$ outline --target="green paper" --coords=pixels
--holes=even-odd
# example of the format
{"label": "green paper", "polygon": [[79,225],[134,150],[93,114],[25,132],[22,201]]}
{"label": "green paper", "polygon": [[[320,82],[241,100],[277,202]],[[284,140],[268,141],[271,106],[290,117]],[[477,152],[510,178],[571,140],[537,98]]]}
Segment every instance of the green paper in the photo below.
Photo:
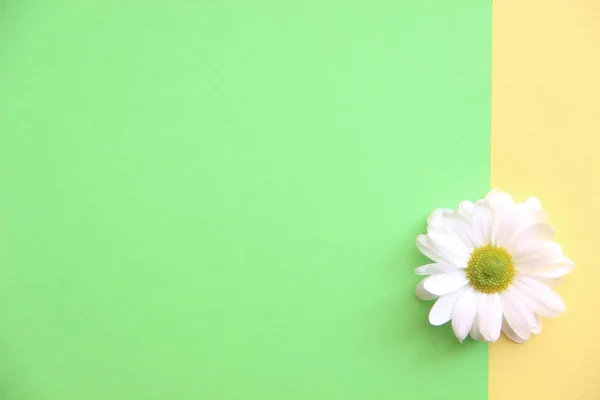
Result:
{"label": "green paper", "polygon": [[487,399],[487,345],[470,341],[460,346],[449,327],[433,328],[426,322],[430,304],[416,300],[414,268],[428,261],[415,249],[415,235],[424,231],[426,218],[434,207],[456,207],[460,200],[481,197],[489,188],[491,29],[491,2],[483,0],[210,1],[172,0],[51,1],[3,0],[0,7],[0,397],[4,400],[144,400],[163,399],[244,400]]}

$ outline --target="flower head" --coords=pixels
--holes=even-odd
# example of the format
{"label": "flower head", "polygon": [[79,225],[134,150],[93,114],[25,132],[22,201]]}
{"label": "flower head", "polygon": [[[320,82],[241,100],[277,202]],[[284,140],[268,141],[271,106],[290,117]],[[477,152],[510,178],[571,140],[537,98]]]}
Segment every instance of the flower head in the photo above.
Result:
{"label": "flower head", "polygon": [[468,335],[477,340],[491,342],[499,339],[501,331],[512,340],[518,343],[526,342],[531,335],[541,333],[541,317],[556,317],[567,309],[564,303],[551,287],[561,282],[563,277],[572,270],[575,264],[564,255],[560,246],[552,241],[554,230],[547,222],[539,201],[533,197],[522,203],[515,203],[509,194],[494,189],[485,198],[476,202],[465,201],[460,204],[458,210],[446,209],[436,209],[428,219],[427,234],[418,236],[417,245],[421,252],[435,262],[416,268],[416,274],[428,276],[417,285],[417,295],[423,300],[436,300],[429,314],[429,320],[432,325],[441,325],[451,321],[455,336],[462,342]]}

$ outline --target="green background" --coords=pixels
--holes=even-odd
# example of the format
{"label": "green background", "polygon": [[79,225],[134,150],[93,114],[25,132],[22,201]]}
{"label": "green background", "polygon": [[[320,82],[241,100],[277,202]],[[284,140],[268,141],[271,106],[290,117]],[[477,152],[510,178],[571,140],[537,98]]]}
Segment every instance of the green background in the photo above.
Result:
{"label": "green background", "polygon": [[454,207],[460,199],[481,197],[489,187],[491,28],[491,2],[484,0],[306,0],[300,1],[0,0],[0,397],[4,400],[149,400],[154,399],[271,400],[487,398],[487,345],[471,342],[459,345],[448,327],[428,327],[429,306],[414,298],[414,268],[425,261],[413,243],[434,206]]}

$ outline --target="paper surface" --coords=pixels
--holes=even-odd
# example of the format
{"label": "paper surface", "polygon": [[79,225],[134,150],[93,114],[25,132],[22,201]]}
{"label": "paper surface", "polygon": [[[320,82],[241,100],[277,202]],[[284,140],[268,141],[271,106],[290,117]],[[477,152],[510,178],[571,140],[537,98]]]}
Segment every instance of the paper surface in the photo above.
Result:
{"label": "paper surface", "polygon": [[431,304],[416,300],[414,268],[426,261],[417,251],[414,238],[424,231],[426,218],[435,207],[456,207],[460,200],[484,196],[490,185],[491,2],[478,0],[390,1],[94,1],[90,2],[5,0],[0,10],[0,190],[2,278],[0,282],[0,396],[4,400],[206,399],[219,400],[485,399],[487,395],[487,345],[471,341],[460,346],[448,326],[433,329],[426,319]]}
{"label": "paper surface", "polygon": [[588,400],[600,398],[598,361],[600,357],[600,314],[597,310],[598,305],[596,283],[600,276],[596,254],[596,227],[600,222],[598,199],[600,195],[600,159],[598,150],[600,126],[597,97],[600,90],[600,24],[600,3],[582,0],[564,1],[509,0],[494,2],[493,126],[492,133],[492,184],[512,193],[521,200],[530,195],[538,196],[557,231],[556,240],[577,265],[574,271],[557,290],[567,304],[567,313],[556,320],[544,319],[543,334],[521,347],[505,341],[490,346],[490,400],[542,399],[553,400],[575,399]]}

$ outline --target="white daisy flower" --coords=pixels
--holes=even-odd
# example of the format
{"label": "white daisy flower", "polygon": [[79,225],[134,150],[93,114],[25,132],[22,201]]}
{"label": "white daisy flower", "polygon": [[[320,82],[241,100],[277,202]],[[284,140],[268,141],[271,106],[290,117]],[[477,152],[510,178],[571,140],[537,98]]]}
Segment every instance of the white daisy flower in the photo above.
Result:
{"label": "white daisy flower", "polygon": [[475,202],[465,201],[460,204],[458,210],[446,209],[436,209],[428,219],[427,234],[417,237],[417,245],[421,252],[435,262],[416,268],[417,275],[428,275],[417,285],[416,294],[423,300],[437,300],[430,311],[429,320],[431,324],[437,326],[451,321],[455,336],[462,342],[468,335],[479,341],[493,342],[499,339],[501,331],[512,340],[518,343],[526,342],[531,335],[541,333],[541,317],[556,317],[567,309],[563,301],[550,287],[560,283],[562,278],[573,269],[574,263],[563,254],[560,246],[551,241],[555,231],[547,222],[539,201],[533,197],[522,203],[515,203],[509,194],[493,190],[482,200]]}

